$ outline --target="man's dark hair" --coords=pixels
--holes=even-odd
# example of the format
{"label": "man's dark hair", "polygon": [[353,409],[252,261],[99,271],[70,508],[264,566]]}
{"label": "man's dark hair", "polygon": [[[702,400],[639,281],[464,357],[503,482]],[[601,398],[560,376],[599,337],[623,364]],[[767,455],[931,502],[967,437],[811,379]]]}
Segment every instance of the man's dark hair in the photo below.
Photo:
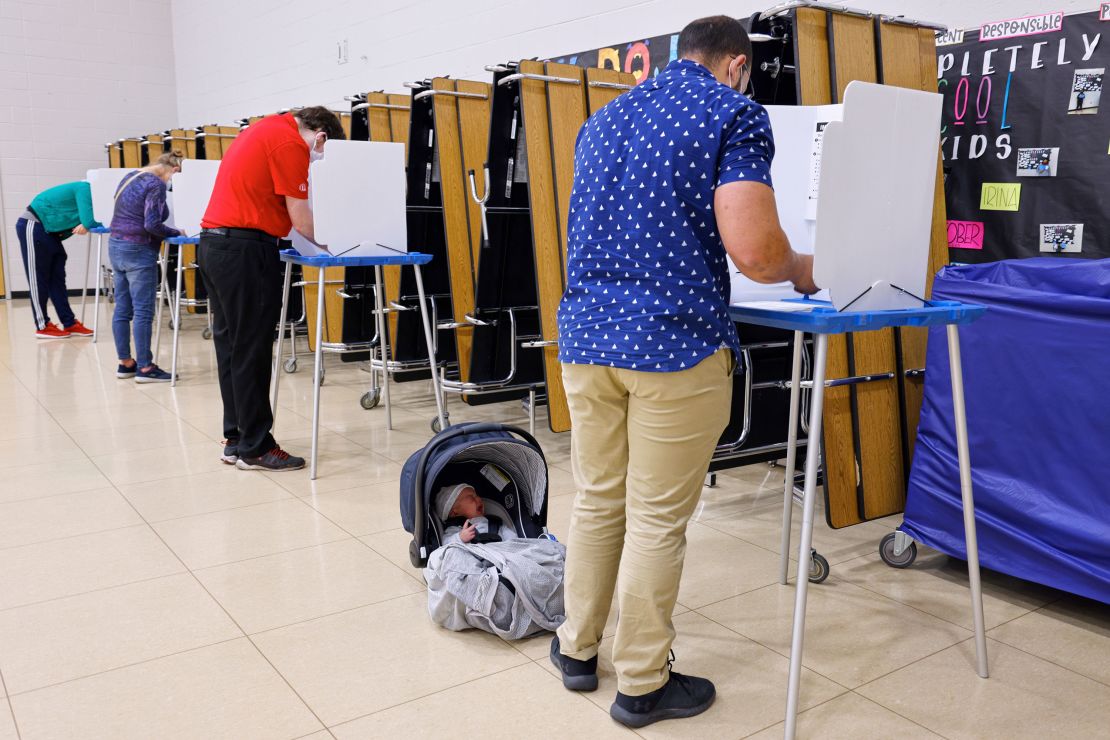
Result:
{"label": "man's dark hair", "polygon": [[680,33],[677,51],[679,58],[695,58],[708,66],[715,66],[725,57],[743,55],[747,57],[749,66],[752,62],[752,45],[747,32],[739,20],[723,15],[718,15],[698,19],[688,24]]}
{"label": "man's dark hair", "polygon": [[313,131],[324,132],[331,141],[335,139],[344,140],[346,136],[339,118],[335,113],[323,106],[313,106],[294,111],[294,116],[302,126]]}

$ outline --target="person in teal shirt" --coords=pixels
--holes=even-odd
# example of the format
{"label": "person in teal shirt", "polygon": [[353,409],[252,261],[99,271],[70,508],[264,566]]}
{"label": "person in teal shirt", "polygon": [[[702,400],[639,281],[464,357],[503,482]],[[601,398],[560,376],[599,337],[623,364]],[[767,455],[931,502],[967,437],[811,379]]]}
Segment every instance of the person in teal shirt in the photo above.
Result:
{"label": "person in teal shirt", "polygon": [[[43,339],[67,338],[71,336],[90,336],[94,333],[77,320],[68,302],[65,271],[67,255],[62,242],[73,234],[84,235],[90,230],[102,226],[94,219],[90,184],[84,180],[55,186],[37,195],[16,223],[21,252],[27,275],[36,327],[36,337]],[[47,309],[47,299],[54,304],[61,327],[50,321]]]}

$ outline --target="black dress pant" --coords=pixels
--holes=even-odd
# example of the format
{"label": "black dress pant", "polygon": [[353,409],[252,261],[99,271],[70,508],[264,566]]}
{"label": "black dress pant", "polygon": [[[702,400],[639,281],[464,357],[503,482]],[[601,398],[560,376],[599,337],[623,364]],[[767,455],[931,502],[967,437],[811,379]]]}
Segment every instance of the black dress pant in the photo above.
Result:
{"label": "black dress pant", "polygon": [[223,407],[223,435],[230,440],[238,440],[239,456],[259,457],[277,446],[271,433],[273,419],[269,396],[275,328],[279,319],[282,294],[282,275],[278,249],[274,242],[247,238],[203,234],[198,247],[198,267],[208,294],[209,306],[213,314],[213,335]]}

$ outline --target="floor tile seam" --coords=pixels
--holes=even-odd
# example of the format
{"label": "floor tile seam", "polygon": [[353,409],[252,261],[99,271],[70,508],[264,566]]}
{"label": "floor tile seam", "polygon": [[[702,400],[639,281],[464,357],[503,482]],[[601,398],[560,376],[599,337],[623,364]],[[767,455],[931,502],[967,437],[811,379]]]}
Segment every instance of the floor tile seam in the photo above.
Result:
{"label": "floor tile seam", "polygon": [[10,695],[7,691],[6,683],[5,683],[2,669],[0,669],[0,688],[3,688],[4,692],[4,703],[7,707],[16,733],[17,740],[22,737],[17,718],[16,718]]}
{"label": "floor tile seam", "polygon": [[[862,690],[885,679],[893,674],[906,669],[923,662],[943,652],[967,643],[973,643],[975,638],[972,636],[931,652],[903,666],[891,670],[881,675],[853,687],[852,690],[874,702],[879,704],[885,708],[890,709],[883,703],[869,697],[862,693]],[[969,663],[967,667],[968,671],[975,672],[975,667]]]}
{"label": "floor tile seam", "polygon": [[401,594],[338,609],[289,622],[252,631],[243,631],[248,638],[287,628],[304,624],[321,619],[333,617],[367,608],[372,606],[376,606],[422,593],[419,589],[405,594]]}
{"label": "floor tile seam", "polygon": [[754,586],[743,591],[739,591],[730,595],[705,604],[701,604],[697,606],[692,606],[686,602],[675,602],[681,603],[690,611],[695,611],[719,604],[725,601],[755,592],[778,584],[777,577],[774,580]]}
{"label": "floor tile seam", "polygon": [[707,527],[720,534],[728,536],[781,558],[780,553],[772,549],[760,544],[723,530],[717,528],[712,525],[713,520],[704,520],[697,522],[702,526]]}
{"label": "floor tile seam", "polygon": [[[409,699],[348,719],[336,722],[328,726],[329,731],[340,726],[378,715],[391,710],[421,701],[430,697],[482,681],[491,677],[512,671],[530,664],[537,664],[537,661],[522,655],[526,658],[525,662],[493,671],[489,673]],[[593,702],[586,700],[588,704],[597,707]],[[538,666],[540,670],[544,670],[542,666]]]}
{"label": "floor tile seam", "polygon": [[[845,691],[822,701],[798,712],[799,719],[806,713],[825,705],[846,695],[854,693],[851,689],[846,689]],[[759,734],[778,724],[785,720],[778,720],[762,727],[755,731],[742,736],[742,740]]]}
{"label": "floor tile seam", "polygon": [[123,670],[196,651],[205,649],[247,638],[245,634],[235,636],[201,644],[132,662],[114,666],[90,673],[71,677],[63,680],[23,690],[9,694],[9,699],[55,688],[79,681],[98,677],[116,671]]}
{"label": "floor tile seam", "polygon": [[95,530],[69,535],[15,545],[8,545],[0,546],[0,553],[21,548],[53,543],[80,537],[88,536],[144,526],[150,526],[144,521],[142,522],[129,524],[121,526]]}
{"label": "floor tile seam", "polygon": [[194,574],[201,571],[238,564],[261,559],[314,548],[320,546],[342,542],[359,538],[344,536],[333,539],[327,539],[314,543],[252,556],[224,562],[206,564],[198,567],[193,567],[186,565],[189,573]]}
{"label": "floor tile seam", "polygon": [[[104,483],[87,488],[82,487],[80,489],[31,497],[0,501],[0,508],[8,504],[25,503],[31,501],[36,501],[54,498],[61,496],[71,495],[101,490],[113,489],[118,492],[118,486],[110,480],[106,478]],[[101,475],[104,475],[98,468],[96,472]],[[12,468],[6,469],[10,472]]]}
{"label": "floor tile seam", "polygon": [[[730,632],[750,641],[789,661],[790,659],[789,653],[784,653],[769,645],[765,644],[759,640],[752,637],[694,610],[699,615],[712,623],[725,629]],[[810,666],[806,665],[803,658],[802,668],[830,682],[835,686],[843,690],[838,696],[853,690],[853,688],[833,678],[822,673],[818,670]]]}
{"label": "floor tile seam", "polygon": [[[299,693],[261,650],[235,617],[220,600],[215,597],[203,582],[178,553],[170,546],[156,529],[148,523],[155,535],[187,571],[189,575],[198,586],[224,614],[240,633],[241,637],[246,639],[262,658],[281,679],[322,727],[327,727],[323,721]],[[137,515],[146,520],[139,511],[135,509]],[[134,505],[128,502],[134,510]]]}
{"label": "floor tile seam", "polygon": [[376,549],[364,540],[375,535],[369,535],[356,538],[362,545],[381,558],[392,565],[405,576],[412,579],[424,589],[427,590],[427,584],[422,575],[424,569],[417,569],[417,572],[422,574],[418,577],[393,561],[384,553]]}
{"label": "floor tile seam", "polygon": [[248,633],[244,631],[245,636],[252,639],[261,636],[274,632],[292,627],[304,625],[328,618],[361,610],[373,606],[378,606],[414,596],[421,593],[421,591],[415,591],[410,593],[393,596],[370,603],[341,609],[325,614],[317,615],[286,624]]}
{"label": "floor tile seam", "polygon": [[[150,526],[185,519],[233,511],[299,498],[282,488],[280,492],[287,495],[266,501],[236,505],[222,508],[173,516],[166,518],[149,519]],[[121,494],[130,501],[129,495],[120,490]]]}
{"label": "floor tile seam", "polygon": [[[884,595],[873,592],[869,592],[876,596],[902,607],[913,609],[926,616],[931,617],[952,626],[956,627],[962,631],[969,633],[969,636],[960,639],[939,649],[929,653],[906,664],[885,673],[881,676],[853,686],[848,686],[823,674],[818,674],[833,681],[849,690],[856,690],[878,679],[928,658],[938,653],[967,641],[975,638],[972,630],[968,630],[961,626],[901,603]],[[701,616],[731,631],[757,643],[789,660],[789,652],[785,653],[769,645],[765,644],[759,640],[736,629],[720,623],[697,610],[721,603],[730,599],[723,599],[713,604],[705,605],[694,610]],[[802,665],[809,670],[819,673],[812,667],[805,664],[804,655]],[[768,588],[777,584],[771,584],[760,588]],[[740,594],[728,598],[736,598]],[[850,585],[856,585],[849,582]]]}
{"label": "floor tile seam", "polygon": [[146,577],[92,589],[62,595],[27,603],[14,605],[0,608],[0,614],[24,608],[39,606],[68,599],[91,595],[114,589],[121,588],[186,574],[189,571],[182,566],[182,570],[153,576]]}
{"label": "floor tile seam", "polygon": [[1110,681],[1105,680],[1087,675],[1076,669],[1059,663],[1054,660],[1031,652],[1017,645],[1015,645],[995,635],[988,635],[988,639],[992,640],[1031,657],[1050,664],[1076,675],[1104,686],[1110,687]]}
{"label": "floor tile seam", "polygon": [[[845,582],[892,601],[906,608],[912,609],[926,615],[958,627],[974,634],[974,630],[950,619],[926,611],[918,607],[895,598],[869,587],[863,583],[841,576]],[[1026,616],[1036,610],[1034,609],[1028,609],[1027,611],[1011,619],[1008,619],[990,628],[985,628],[986,633],[990,631],[1019,618]],[[1013,606],[1015,605],[1011,602],[1005,602]],[[858,556],[862,558],[867,556]]]}
{"label": "floor tile seam", "polygon": [[[271,505],[278,503],[291,502],[296,501],[305,505],[314,512],[319,513],[312,507],[303,501],[303,497],[300,497],[283,488],[282,492],[290,495],[272,500],[239,505],[210,511],[187,514],[164,519],[148,520],[144,518],[152,527],[156,524],[161,524],[180,521],[186,519],[209,516],[226,512],[237,511]],[[132,503],[127,495],[120,490],[121,495],[127,498],[129,503]],[[249,474],[257,471],[238,471]],[[176,476],[180,478],[189,476]],[[134,484],[126,484],[129,486]]]}
{"label": "floor tile seam", "polygon": [[[276,479],[267,475],[266,477],[289,492],[296,498],[303,498],[313,495],[321,495],[325,493],[331,493],[332,491],[315,492],[306,494],[298,494],[297,491],[281,483],[281,479]],[[385,483],[399,483],[401,479],[400,471],[396,478],[388,478],[379,480],[375,480],[359,483],[351,488],[355,488],[370,484]],[[371,453],[379,456],[385,461],[389,463],[400,467],[400,463],[380,455],[377,453]],[[336,489],[336,492],[352,490],[349,488],[343,488],[341,489]],[[285,475],[291,475],[290,471],[282,474]],[[322,467],[325,461],[320,461]],[[294,480],[291,478],[285,478],[285,480]],[[256,472],[254,471],[243,471],[246,472]],[[263,470],[260,474],[265,474]]]}
{"label": "floor tile seam", "polygon": [[857,690],[852,689],[851,693],[860,698],[890,712],[920,728],[945,740],[953,740],[952,738],[913,719],[900,712],[896,709],[885,705],[873,699],[860,694]]}

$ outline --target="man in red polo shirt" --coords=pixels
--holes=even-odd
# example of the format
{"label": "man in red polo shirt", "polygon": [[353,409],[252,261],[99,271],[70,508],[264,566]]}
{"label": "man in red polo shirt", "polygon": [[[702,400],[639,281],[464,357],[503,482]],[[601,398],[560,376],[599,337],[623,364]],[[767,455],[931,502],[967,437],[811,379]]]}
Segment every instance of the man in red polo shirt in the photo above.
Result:
{"label": "man in red polo shirt", "polygon": [[325,140],[345,138],[338,116],[324,107],[312,107],[269,117],[251,125],[237,137],[222,161],[203,221],[197,260],[213,313],[213,334],[223,406],[224,462],[242,468],[278,471],[301,469],[306,462],[283,451],[270,433],[273,423],[269,392],[274,333],[280,314],[282,291],[279,245],[293,227],[308,239],[314,239],[312,214],[307,201],[309,161],[322,153]]}

